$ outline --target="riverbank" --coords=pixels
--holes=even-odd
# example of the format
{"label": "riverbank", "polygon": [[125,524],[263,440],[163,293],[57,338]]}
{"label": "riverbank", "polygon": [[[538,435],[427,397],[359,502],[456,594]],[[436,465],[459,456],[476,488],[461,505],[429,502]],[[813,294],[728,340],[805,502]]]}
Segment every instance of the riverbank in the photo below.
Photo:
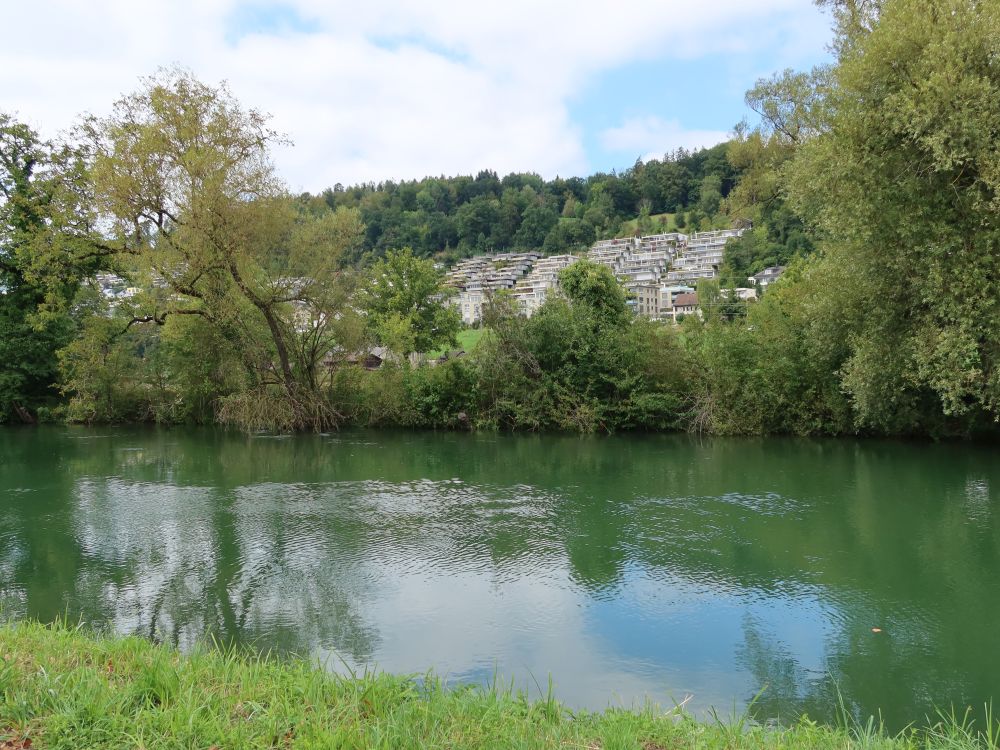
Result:
{"label": "riverbank", "polygon": [[434,679],[419,684],[410,678],[381,674],[348,678],[330,674],[303,660],[273,660],[203,647],[188,655],[138,638],[107,637],[78,628],[19,623],[0,626],[0,747],[7,749],[42,748],[328,748],[642,748],[861,748],[985,748],[996,744],[951,721],[928,730],[891,736],[872,730],[823,727],[804,720],[789,728],[760,727],[751,723],[699,723],[679,710],[609,710],[602,713],[573,713],[553,699],[533,700],[505,690],[445,689]]}

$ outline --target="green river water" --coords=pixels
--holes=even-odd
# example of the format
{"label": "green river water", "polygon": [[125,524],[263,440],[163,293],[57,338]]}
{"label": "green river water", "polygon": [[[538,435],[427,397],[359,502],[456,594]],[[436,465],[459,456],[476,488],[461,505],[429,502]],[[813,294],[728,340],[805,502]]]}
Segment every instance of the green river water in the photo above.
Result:
{"label": "green river water", "polygon": [[890,728],[922,722],[938,708],[980,706],[1000,694],[1000,454],[995,446],[893,442],[699,439],[687,436],[575,437],[363,432],[287,437],[253,437],[210,430],[52,428],[0,430],[0,607],[4,617],[71,618],[188,647],[208,635],[266,650],[321,658],[331,670],[433,671],[453,682],[510,681],[536,695],[552,680],[556,697],[577,708],[682,701],[697,712],[741,710],[763,688],[753,710],[762,718],[793,719],[803,712],[831,722],[839,699],[858,717],[880,712]]}

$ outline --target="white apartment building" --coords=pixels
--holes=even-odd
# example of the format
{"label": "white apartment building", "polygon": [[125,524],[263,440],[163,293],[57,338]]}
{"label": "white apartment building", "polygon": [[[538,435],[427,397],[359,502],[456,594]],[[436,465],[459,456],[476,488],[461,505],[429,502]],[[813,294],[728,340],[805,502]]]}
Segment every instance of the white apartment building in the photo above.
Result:
{"label": "white apartment building", "polygon": [[694,287],[685,285],[669,284],[664,284],[659,287],[659,309],[656,319],[671,321],[675,320],[675,302],[682,295],[687,295],[695,293]]}
{"label": "white apartment building", "polygon": [[608,266],[630,293],[629,305],[636,314],[656,319],[661,316],[661,286],[675,258],[685,245],[688,236],[677,232],[599,241],[589,251],[588,258],[593,262]]}
{"label": "white apartment building", "polygon": [[632,297],[630,303],[636,315],[655,320],[659,319],[661,308],[661,299],[660,286],[657,284],[638,284],[630,289]]}
{"label": "white apartment building", "polygon": [[770,284],[779,279],[785,270],[785,266],[774,266],[766,268],[757,274],[748,278],[749,283],[763,290]]}
{"label": "white apartment building", "polygon": [[458,307],[464,323],[470,325],[480,320],[487,297],[491,294],[503,290],[513,290],[521,278],[530,271],[541,254],[534,252],[527,253],[506,253],[478,256],[461,260],[451,269],[446,278],[446,284],[457,290],[457,294],[452,298],[452,304]]}
{"label": "white apartment building", "polygon": [[[735,229],[696,233],[688,235],[677,232],[599,240],[586,253],[590,261],[607,266],[630,293],[629,304],[636,314],[655,319],[673,319],[676,297],[694,292],[689,283],[700,279],[716,277],[723,261],[725,246],[729,239],[740,236],[744,230]],[[465,259],[456,264],[448,274],[447,283],[458,291],[453,303],[457,305],[466,324],[473,324],[481,319],[483,308],[489,295],[502,290],[511,291],[521,313],[528,316],[533,314],[559,286],[559,271],[579,259],[574,255],[542,257],[537,253],[503,253]]]}
{"label": "white apartment building", "polygon": [[680,233],[674,232],[672,233],[665,233],[643,236],[641,239],[643,247],[648,250],[671,250],[675,251],[680,246],[684,245],[688,239],[688,235]]}
{"label": "white apartment building", "polygon": [[690,282],[705,278],[715,278],[724,258],[725,246],[730,239],[741,236],[745,230],[741,229],[732,229],[695,233],[689,236],[683,246],[678,256],[674,258],[667,276],[668,281],[674,283]]}
{"label": "white apartment building", "polygon": [[528,317],[535,313],[548,298],[559,286],[558,276],[560,271],[579,260],[576,255],[558,255],[539,259],[530,272],[518,282],[514,289],[513,294],[521,313]]}
{"label": "white apartment building", "polygon": [[[723,261],[726,242],[743,234],[742,228],[695,233],[690,235],[675,232],[637,237],[617,238],[595,242],[587,256],[591,261],[608,266],[630,293],[630,305],[637,314],[657,319],[665,317],[672,318],[673,300],[680,294],[693,291],[688,284],[701,279],[716,277]],[[668,298],[664,298],[664,289],[669,289]]]}

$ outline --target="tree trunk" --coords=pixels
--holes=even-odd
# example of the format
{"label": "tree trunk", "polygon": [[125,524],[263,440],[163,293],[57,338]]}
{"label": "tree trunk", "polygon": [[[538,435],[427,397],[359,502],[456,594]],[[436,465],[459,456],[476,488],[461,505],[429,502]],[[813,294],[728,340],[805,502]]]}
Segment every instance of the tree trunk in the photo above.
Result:
{"label": "tree trunk", "polygon": [[33,414],[26,408],[15,402],[13,406],[14,411],[23,424],[34,425],[37,421]]}
{"label": "tree trunk", "polygon": [[296,386],[291,366],[288,350],[282,333],[280,324],[271,308],[261,303],[258,308],[262,313],[268,325],[278,357],[285,385],[290,395],[296,391]]}

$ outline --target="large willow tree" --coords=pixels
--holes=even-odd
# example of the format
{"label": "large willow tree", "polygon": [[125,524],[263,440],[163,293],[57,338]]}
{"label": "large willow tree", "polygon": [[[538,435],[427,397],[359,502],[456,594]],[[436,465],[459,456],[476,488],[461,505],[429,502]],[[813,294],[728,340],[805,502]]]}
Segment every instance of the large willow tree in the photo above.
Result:
{"label": "large willow tree", "polygon": [[[242,366],[245,386],[223,399],[221,417],[250,427],[321,428],[337,421],[337,411],[322,394],[321,360],[338,348],[349,329],[348,280],[338,270],[338,256],[358,243],[362,229],[357,213],[346,209],[314,215],[298,207],[277,178],[268,151],[279,139],[263,114],[240,105],[225,86],[212,87],[179,70],[169,70],[146,81],[140,90],[119,100],[108,117],[88,119],[83,129],[90,179],[93,231],[100,235],[108,263],[144,290],[127,304],[129,314],[124,326],[162,326],[181,315],[211,329],[228,344]],[[67,358],[70,370],[88,367],[82,351]],[[104,322],[98,328],[104,336],[110,327]]]}
{"label": "large willow tree", "polygon": [[815,312],[833,320],[826,326],[831,348],[846,346],[839,374],[861,427],[887,431],[973,431],[1000,417],[1000,2],[995,0],[887,0],[883,2],[833,2],[838,23],[837,60],[823,86],[818,131],[800,144],[790,171],[789,193],[795,206],[817,227],[825,257],[805,274],[816,298]]}

